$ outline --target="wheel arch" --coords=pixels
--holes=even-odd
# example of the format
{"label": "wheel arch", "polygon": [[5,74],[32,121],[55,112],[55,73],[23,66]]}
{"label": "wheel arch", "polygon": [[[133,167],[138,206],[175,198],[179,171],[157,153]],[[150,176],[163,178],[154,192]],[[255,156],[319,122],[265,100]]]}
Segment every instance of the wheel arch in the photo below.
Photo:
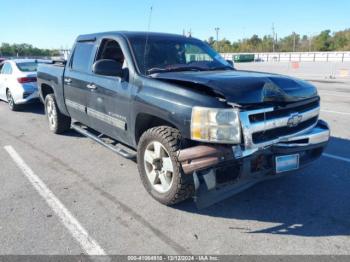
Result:
{"label": "wheel arch", "polygon": [[62,113],[68,116],[69,116],[69,114],[65,104],[64,101],[63,93],[58,90],[57,89],[56,87],[46,83],[41,83],[39,89],[39,96],[42,102],[44,103],[45,99],[48,94],[54,94],[57,104],[58,107],[61,112]]}
{"label": "wheel arch", "polygon": [[45,102],[45,97],[49,94],[55,93],[54,92],[54,91],[53,87],[47,84],[43,83],[44,84],[41,84],[40,92],[40,96],[43,102],[44,100]]}
{"label": "wheel arch", "polygon": [[145,131],[151,128],[159,126],[167,126],[172,127],[178,129],[181,133],[181,130],[177,127],[175,123],[170,122],[170,121],[155,115],[147,113],[140,113],[136,116],[134,130],[135,145],[137,145],[139,141],[140,138]]}

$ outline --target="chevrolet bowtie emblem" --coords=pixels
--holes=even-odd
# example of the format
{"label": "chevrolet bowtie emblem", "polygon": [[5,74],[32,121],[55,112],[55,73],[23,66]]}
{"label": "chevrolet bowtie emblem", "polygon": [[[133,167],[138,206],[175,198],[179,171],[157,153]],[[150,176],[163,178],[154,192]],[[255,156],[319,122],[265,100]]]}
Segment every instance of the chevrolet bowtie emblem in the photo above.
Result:
{"label": "chevrolet bowtie emblem", "polygon": [[287,125],[289,127],[296,127],[302,120],[302,115],[298,113],[293,113],[289,116],[288,120]]}

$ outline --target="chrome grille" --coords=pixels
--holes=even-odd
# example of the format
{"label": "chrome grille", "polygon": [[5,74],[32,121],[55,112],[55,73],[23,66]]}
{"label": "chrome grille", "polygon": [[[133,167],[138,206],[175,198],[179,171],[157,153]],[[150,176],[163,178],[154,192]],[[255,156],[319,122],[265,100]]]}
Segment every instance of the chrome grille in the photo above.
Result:
{"label": "chrome grille", "polygon": [[307,131],[314,127],[317,123],[320,110],[319,99],[310,101],[301,102],[290,104],[284,107],[271,107],[247,111],[243,111],[240,113],[244,142],[246,149],[253,149],[268,146],[288,139],[288,138]]}

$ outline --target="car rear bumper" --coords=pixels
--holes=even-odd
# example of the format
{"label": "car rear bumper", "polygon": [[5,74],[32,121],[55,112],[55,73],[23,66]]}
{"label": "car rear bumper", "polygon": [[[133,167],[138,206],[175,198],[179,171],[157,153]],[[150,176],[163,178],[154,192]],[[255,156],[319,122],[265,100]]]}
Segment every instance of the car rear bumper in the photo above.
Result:
{"label": "car rear bumper", "polygon": [[25,91],[20,93],[16,95],[15,99],[15,103],[18,104],[23,104],[35,102],[39,101],[39,94],[37,90],[36,90],[32,92],[27,92]]}
{"label": "car rear bumper", "polygon": [[[298,154],[299,162],[299,169],[314,161],[322,155],[323,151],[327,144],[330,136],[330,131],[328,125],[324,121],[319,120],[316,126],[308,132],[292,137],[284,141],[259,150],[251,151],[241,151],[235,147],[228,147],[215,145],[199,146],[181,150],[179,154],[179,161],[181,162],[183,170],[188,175],[193,174],[199,206],[206,206],[212,202],[217,198],[224,198],[227,194],[232,195],[239,192],[256,183],[267,179],[271,179],[283,176],[292,172],[291,171],[280,173],[276,173],[276,157],[288,155]],[[215,194],[220,191],[220,194]]]}

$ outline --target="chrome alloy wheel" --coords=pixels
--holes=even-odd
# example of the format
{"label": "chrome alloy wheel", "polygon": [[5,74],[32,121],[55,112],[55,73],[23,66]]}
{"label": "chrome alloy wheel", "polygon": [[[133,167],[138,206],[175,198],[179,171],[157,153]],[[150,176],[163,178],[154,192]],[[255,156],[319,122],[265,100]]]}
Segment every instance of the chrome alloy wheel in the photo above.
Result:
{"label": "chrome alloy wheel", "polygon": [[56,125],[56,109],[54,103],[54,101],[50,100],[48,100],[46,107],[47,115],[49,122],[50,126],[53,127]]}
{"label": "chrome alloy wheel", "polygon": [[160,193],[165,193],[169,191],[173,183],[173,175],[174,169],[173,165],[172,160],[169,155],[169,154],[165,148],[161,143],[156,141],[152,141],[152,142],[148,144],[144,153],[144,164],[146,173],[150,183],[155,190]]}
{"label": "chrome alloy wheel", "polygon": [[11,92],[8,90],[6,94],[8,103],[10,108],[13,108],[14,106],[14,102]]}

